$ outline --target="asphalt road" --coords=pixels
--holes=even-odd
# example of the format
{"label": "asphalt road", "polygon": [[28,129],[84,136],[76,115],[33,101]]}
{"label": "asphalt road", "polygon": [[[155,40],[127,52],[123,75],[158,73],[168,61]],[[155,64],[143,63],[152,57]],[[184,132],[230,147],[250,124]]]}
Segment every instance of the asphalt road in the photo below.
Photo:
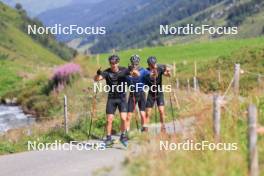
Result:
{"label": "asphalt road", "polygon": [[120,148],[108,148],[104,150],[84,150],[80,151],[76,150],[68,151],[54,151],[50,150],[44,151],[36,151],[26,152],[8,155],[2,156],[0,158],[0,175],[11,176],[88,176],[93,175],[93,172],[101,168],[110,168],[111,172],[106,175],[116,175],[116,170],[119,170],[120,174],[120,166],[125,157],[125,151],[120,145]]}
{"label": "asphalt road", "polygon": [[[7,176],[87,176],[94,175],[95,171],[97,172],[97,175],[112,176],[122,176],[124,171],[122,169],[122,161],[124,161],[126,154],[126,149],[120,144],[115,144],[113,148],[107,148],[104,150],[84,150],[80,151],[76,150],[68,151],[54,151],[50,150],[44,151],[33,151],[14,154],[2,156],[0,156],[0,175]],[[181,121],[176,121],[175,125],[171,122],[166,124],[167,133],[185,133],[186,131],[190,132],[195,121],[195,117],[191,117],[185,119]],[[155,135],[160,132],[160,124],[150,124],[149,127],[149,134]],[[88,141],[91,142],[99,142],[97,141]]]}

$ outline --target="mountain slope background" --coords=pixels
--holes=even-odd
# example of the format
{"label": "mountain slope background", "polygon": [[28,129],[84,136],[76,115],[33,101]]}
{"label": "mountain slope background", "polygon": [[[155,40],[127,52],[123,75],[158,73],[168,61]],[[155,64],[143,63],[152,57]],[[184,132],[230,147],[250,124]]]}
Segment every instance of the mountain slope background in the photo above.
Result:
{"label": "mountain slope background", "polygon": [[[18,88],[26,81],[31,79],[36,73],[45,71],[46,72],[51,71],[51,68],[57,65],[62,64],[65,62],[57,53],[52,51],[52,49],[44,45],[46,44],[35,36],[30,36],[26,34],[23,30],[22,26],[32,21],[29,19],[25,19],[24,13],[13,9],[7,6],[0,2],[0,16],[1,22],[0,29],[0,73],[0,96],[13,89]],[[68,49],[68,48],[62,45],[57,43],[53,38],[46,37],[48,44],[52,45],[59,50],[71,53],[72,49]]]}
{"label": "mountain slope background", "polygon": [[15,7],[16,4],[19,3],[27,10],[28,14],[32,17],[34,17],[38,15],[43,12],[53,9],[59,8],[70,4],[72,5],[76,3],[96,3],[102,1],[100,0],[55,0],[57,1],[49,0],[42,1],[30,0],[1,0],[5,3],[13,7]]}
{"label": "mountain slope background", "polygon": [[[65,42],[72,41],[70,45],[83,51],[87,49],[93,53],[97,53],[108,52],[114,49],[138,48],[144,46],[151,46],[176,43],[181,42],[189,42],[195,40],[199,41],[222,37],[229,38],[226,36],[161,36],[159,33],[159,24],[167,25],[180,26],[190,23],[197,25],[205,24],[225,26],[239,26],[239,35],[231,36],[231,38],[255,37],[263,34],[263,26],[259,22],[263,13],[263,1],[259,0],[242,0],[238,1],[230,0],[157,0],[136,0],[132,1],[112,0],[104,1],[94,4],[89,3],[85,4],[76,2],[75,5],[68,5],[41,13],[38,17],[46,25],[51,26],[57,23],[65,25],[73,24],[77,24],[81,26],[107,26],[107,34],[103,36],[59,36],[58,39]],[[253,19],[248,26],[248,19]]]}

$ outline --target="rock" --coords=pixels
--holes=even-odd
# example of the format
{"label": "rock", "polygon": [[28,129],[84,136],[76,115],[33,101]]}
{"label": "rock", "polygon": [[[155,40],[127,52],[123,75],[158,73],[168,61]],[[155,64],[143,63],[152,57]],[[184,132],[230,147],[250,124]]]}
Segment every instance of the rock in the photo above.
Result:
{"label": "rock", "polygon": [[17,104],[17,98],[15,97],[13,98],[11,103],[13,104]]}
{"label": "rock", "polygon": [[7,98],[5,100],[5,104],[11,104],[12,103],[11,99]]}

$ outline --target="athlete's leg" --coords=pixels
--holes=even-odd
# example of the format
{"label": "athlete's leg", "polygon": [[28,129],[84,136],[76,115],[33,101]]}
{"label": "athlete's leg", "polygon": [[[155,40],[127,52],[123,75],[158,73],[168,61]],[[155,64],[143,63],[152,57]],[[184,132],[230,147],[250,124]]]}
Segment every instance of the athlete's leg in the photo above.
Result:
{"label": "athlete's leg", "polygon": [[130,125],[131,119],[133,115],[133,113],[132,112],[128,112],[127,114],[126,125],[126,130],[129,131],[130,129]]}
{"label": "athlete's leg", "polygon": [[124,96],[125,97],[121,97],[119,100],[118,104],[118,108],[120,113],[121,123],[120,129],[122,133],[126,133],[125,132],[127,128],[127,104],[126,97]]}
{"label": "athlete's leg", "polygon": [[106,126],[107,134],[106,138],[104,142],[105,142],[106,147],[108,147],[112,145],[113,145],[113,141],[111,136],[112,128],[112,123],[114,116],[114,114],[107,114],[107,124]]}
{"label": "athlete's leg", "polygon": [[114,115],[112,114],[107,114],[107,128],[106,126],[107,132],[107,136],[111,136],[112,126],[113,119]]}
{"label": "athlete's leg", "polygon": [[148,124],[150,120],[151,114],[152,109],[154,105],[154,97],[152,95],[148,95],[146,105],[146,116],[145,121],[146,123],[144,124]]}
{"label": "athlete's leg", "polygon": [[127,107],[126,100],[124,101],[123,99],[119,105],[119,109],[121,121],[121,125],[120,129],[121,129],[120,141],[126,148],[128,144],[128,139],[126,135],[126,131],[127,127],[126,125],[127,119]]}
{"label": "athlete's leg", "polygon": [[107,131],[107,136],[111,136],[112,127],[112,123],[116,109],[117,108],[116,103],[114,99],[108,98],[106,107],[107,121],[106,129]]}
{"label": "athlete's leg", "polygon": [[163,93],[161,94],[157,97],[157,104],[160,116],[161,130],[161,132],[165,132],[166,131],[165,126],[165,106],[164,95]]}
{"label": "athlete's leg", "polygon": [[127,113],[126,126],[126,130],[129,131],[130,130],[130,126],[131,120],[133,115],[134,107],[133,97],[131,96],[129,96],[128,104]]}
{"label": "athlete's leg", "polygon": [[150,119],[152,110],[152,108],[146,108],[146,115],[145,124],[149,124]]}
{"label": "athlete's leg", "polygon": [[144,111],[140,111],[141,121],[141,125],[143,128],[146,123],[147,125],[146,116],[146,112]]}
{"label": "athlete's leg", "polygon": [[138,107],[140,112],[141,120],[141,125],[143,128],[146,123],[146,111],[145,113],[146,109],[146,103],[145,94],[146,93],[142,92],[139,97],[138,103]]}
{"label": "athlete's leg", "polygon": [[127,112],[121,112],[120,115],[121,120],[121,124],[120,128],[122,133],[124,133],[126,130],[126,126],[127,116]]}
{"label": "athlete's leg", "polygon": [[158,106],[158,108],[160,116],[160,123],[163,124],[164,124],[165,120],[165,112],[164,108],[165,110],[164,106]]}

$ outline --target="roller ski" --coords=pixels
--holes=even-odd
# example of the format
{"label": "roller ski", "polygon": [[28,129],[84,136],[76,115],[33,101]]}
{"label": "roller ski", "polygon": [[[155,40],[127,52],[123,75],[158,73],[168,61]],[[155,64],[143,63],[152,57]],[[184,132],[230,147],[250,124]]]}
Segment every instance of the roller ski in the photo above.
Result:
{"label": "roller ski", "polygon": [[120,139],[119,140],[122,145],[127,148],[128,146],[128,139],[126,135],[125,134],[121,134]]}
{"label": "roller ski", "polygon": [[107,136],[106,140],[104,141],[106,148],[109,148],[114,147],[112,146],[116,143],[114,139],[111,138],[111,136]]}

